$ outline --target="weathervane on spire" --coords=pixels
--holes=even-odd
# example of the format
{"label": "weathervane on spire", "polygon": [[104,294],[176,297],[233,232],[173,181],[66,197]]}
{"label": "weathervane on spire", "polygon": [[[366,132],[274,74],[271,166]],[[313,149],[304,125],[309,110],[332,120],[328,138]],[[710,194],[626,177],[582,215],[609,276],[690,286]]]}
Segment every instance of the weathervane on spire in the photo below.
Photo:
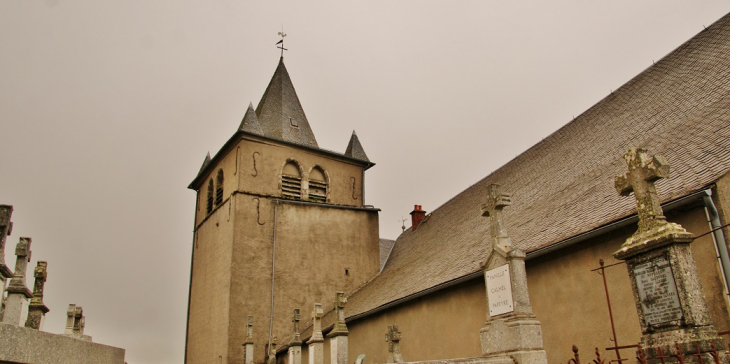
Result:
{"label": "weathervane on spire", "polygon": [[278,49],[281,49],[281,56],[283,59],[283,51],[287,50],[289,49],[284,48],[284,39],[287,35],[283,31],[283,25],[282,27],[282,31],[278,32],[278,35],[281,36],[281,40],[279,40],[276,44]]}

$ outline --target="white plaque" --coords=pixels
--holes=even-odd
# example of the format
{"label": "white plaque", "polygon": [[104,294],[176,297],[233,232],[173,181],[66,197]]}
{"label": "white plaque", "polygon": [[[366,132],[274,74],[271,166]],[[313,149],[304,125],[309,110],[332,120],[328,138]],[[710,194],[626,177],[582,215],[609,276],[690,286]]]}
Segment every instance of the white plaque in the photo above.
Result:
{"label": "white plaque", "polygon": [[495,316],[506,313],[513,312],[514,308],[511,286],[511,281],[509,273],[509,264],[504,265],[485,272],[485,276],[490,316]]}

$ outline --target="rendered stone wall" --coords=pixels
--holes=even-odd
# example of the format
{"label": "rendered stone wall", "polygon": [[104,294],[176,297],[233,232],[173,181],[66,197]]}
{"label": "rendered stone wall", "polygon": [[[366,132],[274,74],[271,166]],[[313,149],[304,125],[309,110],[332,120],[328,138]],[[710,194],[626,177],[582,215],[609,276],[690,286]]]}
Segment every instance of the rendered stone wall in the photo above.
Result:
{"label": "rendered stone wall", "polygon": [[0,324],[0,362],[6,361],[11,362],[41,364],[124,364],[125,349],[123,349],[82,340],[8,324]]}

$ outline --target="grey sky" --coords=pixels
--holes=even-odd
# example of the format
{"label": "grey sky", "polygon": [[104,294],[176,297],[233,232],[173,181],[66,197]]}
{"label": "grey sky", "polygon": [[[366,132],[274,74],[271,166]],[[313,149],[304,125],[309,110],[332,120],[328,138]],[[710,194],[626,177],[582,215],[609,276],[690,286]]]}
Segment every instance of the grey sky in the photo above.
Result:
{"label": "grey sky", "polygon": [[126,348],[128,363],[182,363],[195,192],[186,189],[209,150],[214,155],[238,125],[250,101],[256,106],[278,62],[277,35],[283,23],[287,49],[285,62],[320,147],[343,152],[354,128],[371,160],[378,164],[367,173],[366,203],[384,209],[380,216],[381,237],[394,238],[400,233],[400,221],[419,203],[429,212],[572,119],[727,12],[729,1],[562,1],[540,2],[452,1],[170,1],[128,0],[124,1],[0,0],[0,203],[15,205],[13,234],[8,240],[7,262],[14,265],[13,249],[20,236],[32,236],[32,268],[38,260],[49,260],[45,302],[50,307],[45,330],[62,333],[67,303],[83,305],[87,318],[87,332],[98,342]]}

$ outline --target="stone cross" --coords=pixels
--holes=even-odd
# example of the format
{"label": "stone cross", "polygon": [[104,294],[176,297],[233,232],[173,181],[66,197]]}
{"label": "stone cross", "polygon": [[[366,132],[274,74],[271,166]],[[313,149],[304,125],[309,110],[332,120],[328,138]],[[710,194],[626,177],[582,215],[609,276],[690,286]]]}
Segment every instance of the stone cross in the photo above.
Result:
{"label": "stone cross", "polygon": [[386,363],[400,363],[404,362],[402,354],[399,347],[399,343],[402,337],[402,333],[398,331],[398,325],[392,325],[388,327],[388,331],[385,336],[388,343],[388,355]]}
{"label": "stone cross", "polygon": [[334,326],[332,330],[327,336],[335,336],[332,334],[345,334],[348,332],[345,321],[345,308],[347,303],[347,299],[344,295],[344,292],[337,292],[335,297],[334,304],[334,308],[336,313],[336,317],[337,321]]}
{"label": "stone cross", "polygon": [[274,336],[270,338],[270,340],[268,356],[267,364],[276,364],[276,354],[277,338],[278,337]]}
{"label": "stone cross", "polygon": [[330,340],[330,354],[331,364],[347,364],[348,340],[348,330],[345,321],[345,314],[344,310],[347,303],[347,299],[344,295],[344,292],[337,292],[335,298],[334,305],[334,309],[336,313],[337,322],[334,324],[333,329],[326,335]]}
{"label": "stone cross", "polygon": [[50,311],[43,301],[44,285],[47,279],[47,261],[38,261],[34,273],[35,281],[34,283],[33,296],[30,303],[28,315],[25,325],[25,327],[31,328],[37,330],[41,330],[44,317],[45,314]]}
{"label": "stone cross", "polygon": [[667,224],[661,207],[654,182],[660,179],[669,177],[669,166],[665,160],[659,156],[650,156],[645,148],[631,148],[623,155],[629,170],[622,175],[615,177],[615,189],[623,196],[627,196],[632,192],[634,192],[639,220],[639,233],[645,232],[662,225]]}
{"label": "stone cross", "polygon": [[0,205],[0,278],[4,283],[6,278],[12,278],[13,273],[7,266],[5,262],[5,253],[6,237],[12,234],[12,225],[11,218],[13,210],[13,206],[7,205]]}
{"label": "stone cross", "polygon": [[315,303],[314,308],[312,313],[313,331],[311,339],[307,342],[310,343],[320,341],[320,342],[324,340],[322,333],[322,326],[321,321],[324,314],[322,307],[320,303]]}
{"label": "stone cross", "polygon": [[85,318],[83,314],[83,310],[82,306],[78,306],[75,304],[69,304],[67,311],[67,321],[65,330],[64,335],[83,336],[84,334],[85,322]]}
{"label": "stone cross", "polygon": [[299,327],[299,322],[301,319],[300,309],[298,308],[297,308],[293,310],[293,315],[292,319],[293,325],[294,335],[289,345],[291,346],[300,345],[301,345],[301,341]]}
{"label": "stone cross", "polygon": [[31,239],[26,237],[21,237],[19,242],[16,247],[16,257],[15,272],[6,289],[8,294],[6,300],[5,307],[3,313],[3,323],[15,325],[20,325],[23,310],[28,300],[33,297],[32,293],[26,285],[26,273],[27,267],[31,254],[30,245],[31,247]]}
{"label": "stone cross", "polygon": [[482,216],[489,217],[490,219],[492,244],[494,249],[498,248],[504,251],[509,251],[511,248],[511,242],[505,229],[503,219],[503,211],[504,207],[511,205],[511,195],[500,192],[500,186],[496,184],[491,184],[489,187],[489,194],[487,203],[482,206]]}
{"label": "stone cross", "polygon": [[246,340],[243,345],[243,354],[244,364],[249,364],[253,362],[254,347],[253,336],[253,316],[249,315],[247,318],[247,335]]}

